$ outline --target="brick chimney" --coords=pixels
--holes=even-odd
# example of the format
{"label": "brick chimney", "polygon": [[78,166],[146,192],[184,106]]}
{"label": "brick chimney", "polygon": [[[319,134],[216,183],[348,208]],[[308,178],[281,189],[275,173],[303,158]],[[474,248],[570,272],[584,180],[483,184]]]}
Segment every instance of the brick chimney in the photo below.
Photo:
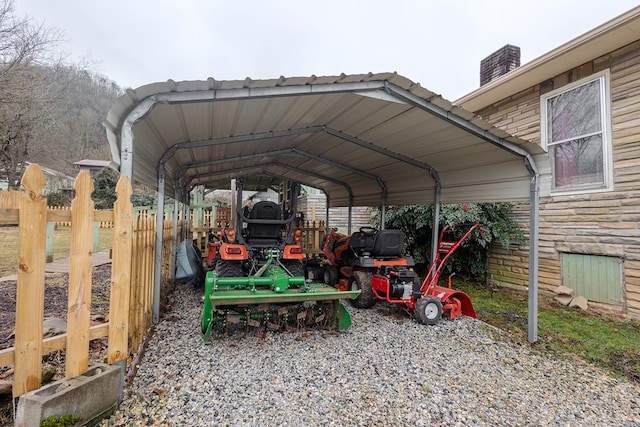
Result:
{"label": "brick chimney", "polygon": [[519,47],[508,44],[485,58],[481,60],[480,69],[480,87],[490,82],[520,66],[520,49]]}

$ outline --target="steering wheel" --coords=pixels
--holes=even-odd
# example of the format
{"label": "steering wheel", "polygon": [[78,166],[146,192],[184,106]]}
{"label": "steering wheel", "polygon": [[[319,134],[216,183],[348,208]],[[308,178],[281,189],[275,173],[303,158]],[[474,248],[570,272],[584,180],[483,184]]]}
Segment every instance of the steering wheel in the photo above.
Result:
{"label": "steering wheel", "polygon": [[363,226],[365,227],[360,227],[360,232],[365,234],[370,235],[377,233],[379,231],[375,228],[373,227]]}

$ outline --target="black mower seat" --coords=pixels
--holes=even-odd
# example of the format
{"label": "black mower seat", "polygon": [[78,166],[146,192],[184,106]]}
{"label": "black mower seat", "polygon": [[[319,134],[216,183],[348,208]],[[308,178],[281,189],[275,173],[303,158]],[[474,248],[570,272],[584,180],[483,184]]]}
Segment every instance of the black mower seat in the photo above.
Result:
{"label": "black mower seat", "polygon": [[[281,224],[262,224],[249,222],[247,227],[248,231],[248,239],[252,240],[259,239],[268,239],[277,241],[281,236]],[[270,201],[260,201],[254,205],[249,215],[249,219],[268,220],[281,220],[281,211],[279,205]]]}
{"label": "black mower seat", "polygon": [[349,241],[349,247],[354,250],[358,253],[365,252],[369,252],[373,249],[375,234],[367,233],[361,231],[352,234]]}
{"label": "black mower seat", "polygon": [[371,252],[371,256],[375,258],[397,258],[403,256],[405,236],[401,230],[379,230],[375,236]]}

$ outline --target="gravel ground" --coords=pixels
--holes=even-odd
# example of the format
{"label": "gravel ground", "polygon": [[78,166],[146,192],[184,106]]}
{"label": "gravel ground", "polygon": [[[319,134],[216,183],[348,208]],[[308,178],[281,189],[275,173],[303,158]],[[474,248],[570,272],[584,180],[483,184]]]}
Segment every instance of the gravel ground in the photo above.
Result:
{"label": "gravel ground", "polygon": [[420,325],[408,316],[398,315],[396,308],[380,304],[370,310],[352,310],[353,326],[343,333],[313,331],[221,338],[205,346],[200,337],[201,293],[185,285],[175,292],[173,309],[157,327],[133,383],[125,389],[125,398],[118,411],[100,426],[484,426],[640,426],[640,386],[613,378],[604,371],[576,360],[558,360],[524,345],[514,343],[482,322],[467,318],[444,322],[432,327]]}

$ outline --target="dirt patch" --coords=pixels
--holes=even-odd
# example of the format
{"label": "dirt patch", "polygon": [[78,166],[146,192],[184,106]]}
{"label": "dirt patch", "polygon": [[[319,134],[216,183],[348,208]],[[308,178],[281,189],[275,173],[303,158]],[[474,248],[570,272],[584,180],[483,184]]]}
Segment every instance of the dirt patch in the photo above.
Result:
{"label": "dirt patch", "polygon": [[637,383],[640,383],[640,352],[626,352],[619,351],[610,354],[608,360],[604,361],[605,365],[615,369],[628,379]]}
{"label": "dirt patch", "polygon": [[[69,273],[52,273],[45,275],[44,319],[67,319]],[[0,281],[0,350],[13,347],[15,343],[14,337],[16,302],[16,293],[17,281]],[[109,309],[111,274],[111,264],[106,264],[94,268],[92,275],[92,295],[91,314],[92,322],[102,322],[107,320]],[[51,381],[64,378],[65,351],[60,349],[43,357],[43,363],[55,369],[55,373]],[[89,365],[105,361],[107,346],[107,338],[90,341]],[[12,379],[12,366],[0,367],[0,376],[8,380]]]}
{"label": "dirt patch", "polygon": [[[69,273],[52,273],[45,275],[44,318],[67,319]],[[15,342],[14,337],[17,281],[11,280],[9,281],[0,281],[0,350],[12,347]],[[92,321],[106,321],[108,316],[111,278],[111,263],[94,267],[92,275],[92,294],[91,315]],[[56,371],[51,381],[64,378],[65,360],[65,350],[59,350],[51,353],[43,357],[43,364]],[[107,338],[90,341],[89,364],[104,362],[107,354]],[[13,417],[12,400],[10,395],[0,396],[0,425],[10,425],[5,423],[13,423]],[[0,367],[0,377],[6,380],[11,380],[13,370],[11,366]]]}
{"label": "dirt patch", "polygon": [[[44,318],[67,319],[69,273],[52,273],[45,276],[44,305]],[[12,347],[15,343],[14,336],[16,304],[16,291],[17,283],[14,279],[0,282],[0,350]],[[104,264],[93,269],[91,292],[91,317],[93,321],[105,321],[109,312],[109,292],[111,284],[111,264]],[[106,340],[94,340],[91,344],[91,362],[103,361],[106,354]],[[48,356],[45,363],[51,363],[60,370],[64,370],[64,351],[56,351]],[[11,367],[0,367],[1,374],[8,371]],[[57,374],[55,379],[61,376]]]}
{"label": "dirt patch", "polygon": [[[44,318],[57,318],[67,320],[69,273],[52,273],[45,276]],[[16,293],[17,281],[0,281],[0,349],[5,349],[14,346],[13,334],[15,325]],[[92,296],[91,315],[93,319],[104,319],[108,314],[111,277],[111,264],[106,264],[94,268],[92,276]]]}

